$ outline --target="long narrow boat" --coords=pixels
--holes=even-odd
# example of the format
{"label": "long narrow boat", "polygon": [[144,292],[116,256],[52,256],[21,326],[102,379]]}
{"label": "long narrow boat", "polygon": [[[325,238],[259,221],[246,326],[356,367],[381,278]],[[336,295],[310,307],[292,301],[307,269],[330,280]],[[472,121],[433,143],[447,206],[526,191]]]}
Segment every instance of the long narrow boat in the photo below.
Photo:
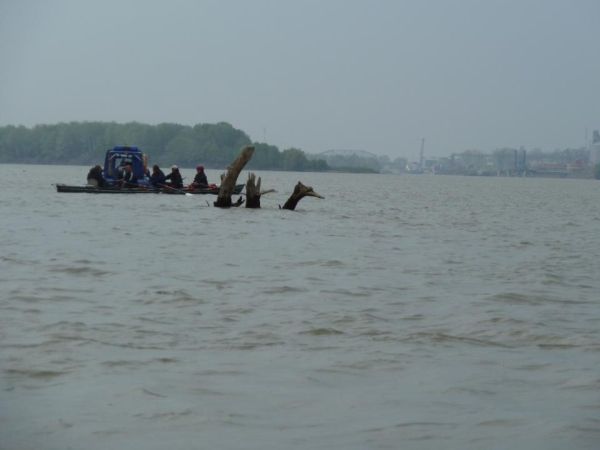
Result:
{"label": "long narrow boat", "polygon": [[[171,195],[200,194],[209,194],[218,195],[219,191],[219,187],[202,189],[184,189],[162,188],[157,188],[142,186],[135,188],[122,188],[118,186],[107,186],[101,188],[89,185],[74,185],[56,184],[57,192],[66,193],[79,193],[102,194],[167,194]],[[233,194],[238,196],[244,188],[244,184],[240,184],[235,186]]]}
{"label": "long narrow boat", "polygon": [[[158,188],[153,187],[150,182],[146,155],[137,147],[121,146],[117,146],[106,151],[103,174],[107,184],[104,188],[90,185],[76,185],[56,184],[57,192],[66,193],[116,194],[168,194],[172,195],[207,194],[218,195],[220,186],[212,185],[206,188],[194,189],[177,189],[165,186]],[[131,165],[132,171],[136,176],[138,180],[138,187],[134,188],[120,188],[119,181],[123,176],[122,171],[126,165]],[[244,188],[244,184],[235,185],[233,195],[239,195]]]}

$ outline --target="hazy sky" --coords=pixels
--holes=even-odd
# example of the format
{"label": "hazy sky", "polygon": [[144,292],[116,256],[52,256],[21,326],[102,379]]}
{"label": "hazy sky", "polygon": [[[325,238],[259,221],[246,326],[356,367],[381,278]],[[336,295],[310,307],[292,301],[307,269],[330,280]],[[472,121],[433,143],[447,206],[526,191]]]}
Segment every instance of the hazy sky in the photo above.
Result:
{"label": "hazy sky", "polygon": [[544,150],[585,145],[585,130],[600,129],[600,0],[413,0],[189,0],[0,0],[0,125],[27,125],[74,121],[100,121],[197,124],[226,121],[248,133],[252,139],[284,147],[296,146],[312,154],[330,149],[363,149],[379,154],[417,158],[422,137],[426,137],[425,155],[435,156],[473,148],[488,152],[500,147],[539,147]]}

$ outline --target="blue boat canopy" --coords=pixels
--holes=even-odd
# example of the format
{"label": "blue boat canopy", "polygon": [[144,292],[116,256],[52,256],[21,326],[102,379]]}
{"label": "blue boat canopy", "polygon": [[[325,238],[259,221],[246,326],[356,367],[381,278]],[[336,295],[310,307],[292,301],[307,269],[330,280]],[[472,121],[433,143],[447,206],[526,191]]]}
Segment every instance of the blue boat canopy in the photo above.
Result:
{"label": "blue boat canopy", "polygon": [[116,146],[111,150],[108,151],[117,152],[121,151],[124,152],[137,152],[141,153],[141,152],[138,147],[122,146]]}
{"label": "blue boat canopy", "polygon": [[133,173],[137,176],[139,184],[147,184],[148,177],[147,158],[138,147],[122,146],[116,146],[111,149],[107,150],[105,158],[104,169],[104,175],[107,181],[122,179],[124,169],[127,164],[131,164]]}

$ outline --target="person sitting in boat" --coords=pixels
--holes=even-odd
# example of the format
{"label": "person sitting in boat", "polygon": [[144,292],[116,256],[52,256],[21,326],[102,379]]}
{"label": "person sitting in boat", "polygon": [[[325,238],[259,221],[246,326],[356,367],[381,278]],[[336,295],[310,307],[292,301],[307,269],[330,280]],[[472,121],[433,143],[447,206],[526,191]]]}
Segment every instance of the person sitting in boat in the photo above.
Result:
{"label": "person sitting in boat", "polygon": [[125,167],[125,173],[123,178],[121,181],[121,186],[127,188],[134,188],[138,187],[138,181],[137,176],[133,173],[131,164],[127,164]]}
{"label": "person sitting in boat", "polygon": [[158,165],[154,165],[152,168],[152,174],[150,177],[150,182],[153,187],[163,187],[166,183],[165,176],[164,172],[160,169]]}
{"label": "person sitting in boat", "polygon": [[203,166],[197,166],[197,173],[195,176],[194,180],[191,185],[192,190],[193,189],[204,188],[208,188],[208,183],[206,175],[204,172],[204,170]]}
{"label": "person sitting in boat", "polygon": [[87,184],[97,187],[103,187],[107,184],[102,174],[102,167],[99,165],[95,165],[97,166],[92,167],[89,172],[87,176]]}
{"label": "person sitting in boat", "polygon": [[119,180],[121,180],[124,178],[126,170],[126,166],[131,164],[132,163],[126,160],[121,160],[120,164],[117,168],[117,175]]}
{"label": "person sitting in boat", "polygon": [[183,181],[181,175],[179,171],[178,166],[174,165],[171,168],[171,173],[166,176],[164,180],[170,180],[169,186],[173,188],[179,189],[183,188]]}

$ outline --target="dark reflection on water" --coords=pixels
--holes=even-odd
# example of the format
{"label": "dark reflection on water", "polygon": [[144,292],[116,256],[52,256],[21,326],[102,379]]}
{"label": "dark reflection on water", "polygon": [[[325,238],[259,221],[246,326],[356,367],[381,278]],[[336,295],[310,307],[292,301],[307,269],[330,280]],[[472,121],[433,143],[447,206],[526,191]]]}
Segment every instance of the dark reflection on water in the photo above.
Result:
{"label": "dark reflection on water", "polygon": [[[279,191],[263,198],[263,210],[207,208],[205,197],[143,196],[96,196],[54,193],[52,182],[81,183],[88,169],[80,167],[0,166],[3,188],[0,192],[0,283],[0,431],[2,448],[87,449],[122,448],[442,448],[596,448],[600,438],[598,395],[600,256],[600,184],[588,181],[412,176],[386,176],[265,172],[262,186]],[[304,199],[296,212],[278,210],[298,180],[313,186],[326,200]],[[218,179],[219,172],[209,172],[209,179]]]}

